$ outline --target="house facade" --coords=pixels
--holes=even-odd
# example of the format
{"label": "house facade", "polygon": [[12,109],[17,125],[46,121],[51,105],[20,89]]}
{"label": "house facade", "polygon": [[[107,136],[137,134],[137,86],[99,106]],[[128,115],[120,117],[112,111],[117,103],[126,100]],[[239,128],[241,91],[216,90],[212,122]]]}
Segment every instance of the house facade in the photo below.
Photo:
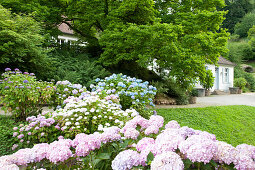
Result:
{"label": "house facade", "polygon": [[[227,92],[229,91],[229,87],[233,87],[234,79],[234,68],[235,64],[222,57],[219,57],[218,66],[206,64],[205,66],[207,70],[211,70],[213,74],[214,78],[214,86],[209,90],[211,91],[218,90],[222,91]],[[202,86],[198,83],[194,85],[197,88],[202,88]]]}
{"label": "house facade", "polygon": [[62,33],[62,34],[58,36],[58,40],[57,40],[59,44],[69,43],[70,44],[75,43],[73,42],[78,41],[78,39],[74,34],[73,30],[71,30],[69,26],[67,24],[63,23],[59,25],[58,28]]}

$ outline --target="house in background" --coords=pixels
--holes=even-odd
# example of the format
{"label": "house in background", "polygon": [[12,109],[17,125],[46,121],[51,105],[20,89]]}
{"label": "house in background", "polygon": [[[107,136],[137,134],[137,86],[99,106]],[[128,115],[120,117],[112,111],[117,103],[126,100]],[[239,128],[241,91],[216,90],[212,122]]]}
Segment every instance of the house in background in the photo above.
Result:
{"label": "house in background", "polygon": [[[219,57],[218,66],[212,65],[207,64],[205,65],[206,69],[211,70],[213,74],[214,78],[214,86],[209,90],[211,91],[218,90],[222,91],[227,92],[229,91],[229,87],[233,87],[234,79],[234,68],[235,64],[226,59],[222,57]],[[198,83],[194,86],[197,88],[202,88],[202,86]]]}
{"label": "house in background", "polygon": [[73,30],[71,30],[69,26],[67,24],[63,23],[59,25],[58,28],[62,33],[62,34],[58,36],[58,40],[57,40],[59,44],[63,44],[65,43],[72,44],[76,41],[78,41],[78,39],[74,34]]}

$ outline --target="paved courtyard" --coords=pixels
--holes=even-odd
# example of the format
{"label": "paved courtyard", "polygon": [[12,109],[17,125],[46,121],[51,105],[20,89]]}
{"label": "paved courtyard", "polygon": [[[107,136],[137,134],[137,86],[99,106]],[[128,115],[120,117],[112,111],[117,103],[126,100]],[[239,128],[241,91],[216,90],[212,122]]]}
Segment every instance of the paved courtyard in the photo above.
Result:
{"label": "paved courtyard", "polygon": [[214,106],[233,105],[243,105],[254,106],[255,108],[255,93],[242,93],[244,94],[240,94],[222,95],[213,95],[206,97],[199,97],[197,98],[197,102],[196,104],[182,105],[158,105],[155,107],[160,108],[184,108],[201,107]]}

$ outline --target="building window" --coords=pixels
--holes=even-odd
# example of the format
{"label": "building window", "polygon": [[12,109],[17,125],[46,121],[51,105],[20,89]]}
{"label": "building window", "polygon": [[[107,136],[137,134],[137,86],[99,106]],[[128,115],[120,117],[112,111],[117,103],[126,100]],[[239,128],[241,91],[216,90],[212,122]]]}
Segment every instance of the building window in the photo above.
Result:
{"label": "building window", "polygon": [[224,68],[223,77],[223,83],[229,83],[229,68]]}

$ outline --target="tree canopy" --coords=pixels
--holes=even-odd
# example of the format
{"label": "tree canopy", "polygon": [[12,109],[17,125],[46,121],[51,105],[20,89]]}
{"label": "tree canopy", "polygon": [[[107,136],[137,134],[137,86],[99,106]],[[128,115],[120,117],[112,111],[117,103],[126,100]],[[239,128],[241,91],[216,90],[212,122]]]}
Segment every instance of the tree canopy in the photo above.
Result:
{"label": "tree canopy", "polygon": [[[34,20],[31,16],[23,15],[14,15],[8,10],[4,8],[0,5],[0,62],[1,68],[10,67],[17,67],[24,70],[28,71],[42,71],[46,69],[48,64],[48,59],[46,54],[46,50],[41,47],[42,42],[44,41],[44,37],[40,35],[41,28],[39,23]],[[39,72],[38,75],[42,75]]]}
{"label": "tree canopy", "polygon": [[92,0],[68,0],[46,1],[33,0],[29,1],[25,0],[3,0],[2,4],[9,8],[12,8],[14,12],[34,13],[36,21],[44,22],[49,27],[56,28],[58,24],[62,22],[68,24],[76,33],[80,38],[88,42],[89,46],[96,47],[100,52],[100,60],[103,64],[108,66],[117,65],[124,62],[135,62],[140,66],[146,68],[156,62],[160,69],[164,69],[171,70],[169,76],[174,76],[179,83],[184,87],[194,82],[197,77],[205,77],[205,72],[204,63],[215,64],[219,56],[226,52],[226,46],[228,35],[224,29],[220,29],[221,23],[223,22],[226,12],[222,11],[217,11],[216,7],[224,7],[224,0],[149,0]]}
{"label": "tree canopy", "polygon": [[223,22],[222,28],[227,28],[230,33],[234,33],[234,28],[237,23],[241,21],[241,20],[248,12],[252,11],[253,7],[253,5],[251,2],[251,0],[225,0],[226,6],[222,9],[229,12],[225,15],[226,19]]}

